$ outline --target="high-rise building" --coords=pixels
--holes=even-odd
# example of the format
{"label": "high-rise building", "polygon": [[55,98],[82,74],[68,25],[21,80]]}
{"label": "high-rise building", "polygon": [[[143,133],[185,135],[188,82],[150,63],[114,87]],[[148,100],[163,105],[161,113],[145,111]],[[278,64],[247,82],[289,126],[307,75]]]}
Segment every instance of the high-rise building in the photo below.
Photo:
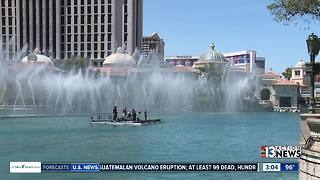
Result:
{"label": "high-rise building", "polygon": [[2,48],[6,49],[10,45],[10,53],[12,57],[25,46],[30,50],[37,48],[41,50],[42,53],[50,56],[54,59],[69,59],[73,56],[82,56],[93,60],[93,64],[100,65],[105,57],[115,52],[118,46],[125,46],[129,54],[132,54],[136,48],[141,50],[142,44],[143,10],[143,0],[47,0],[6,0],[0,2],[0,14],[1,34]]}
{"label": "high-rise building", "polygon": [[151,35],[143,37],[143,41],[142,52],[144,56],[148,56],[150,52],[154,52],[154,53],[158,54],[161,61],[164,61],[164,46],[165,44],[163,39],[162,39],[156,32]]}

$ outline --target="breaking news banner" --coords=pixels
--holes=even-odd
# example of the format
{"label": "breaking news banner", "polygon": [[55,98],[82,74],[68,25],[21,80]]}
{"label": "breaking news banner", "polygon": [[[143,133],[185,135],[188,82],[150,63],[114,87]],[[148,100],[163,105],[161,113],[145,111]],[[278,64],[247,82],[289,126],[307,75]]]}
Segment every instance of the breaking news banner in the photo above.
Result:
{"label": "breaking news banner", "polygon": [[42,172],[66,172],[83,173],[88,172],[86,173],[99,172],[133,172],[146,171],[159,172],[164,171],[168,172],[173,171],[173,172],[204,171],[208,172],[209,171],[233,171],[254,172],[258,172],[258,163],[223,163],[215,164],[217,163],[211,164],[124,164],[116,163],[112,164],[106,163],[73,163],[67,164],[49,163],[51,164],[42,163]]}
{"label": "breaking news banner", "polygon": [[10,173],[91,173],[114,172],[179,172],[297,172],[299,169],[299,163],[232,163],[224,163],[184,164],[175,164],[171,163],[165,164],[153,164],[149,163],[145,164],[121,163],[53,163],[31,162],[10,162]]}
{"label": "breaking news banner", "polygon": [[261,158],[299,158],[301,155],[301,148],[298,146],[261,146],[260,150]]}

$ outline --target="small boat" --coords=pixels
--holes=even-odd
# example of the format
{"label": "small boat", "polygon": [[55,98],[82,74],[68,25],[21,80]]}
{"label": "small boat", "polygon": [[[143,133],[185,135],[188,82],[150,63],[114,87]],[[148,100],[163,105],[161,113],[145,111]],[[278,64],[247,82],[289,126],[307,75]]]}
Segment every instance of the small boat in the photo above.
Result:
{"label": "small boat", "polygon": [[124,126],[122,125],[131,126],[139,126],[148,124],[152,124],[161,122],[161,119],[155,119],[141,120],[133,121],[130,119],[122,119],[114,120],[113,121],[112,116],[108,115],[105,113],[103,114],[96,114],[92,115],[90,119],[91,119],[91,124],[100,124],[118,126]]}
{"label": "small boat", "polygon": [[107,120],[105,121],[92,121],[91,124],[103,124],[107,125],[120,126],[126,125],[133,126],[141,126],[142,124],[142,123],[130,121],[115,121]]}

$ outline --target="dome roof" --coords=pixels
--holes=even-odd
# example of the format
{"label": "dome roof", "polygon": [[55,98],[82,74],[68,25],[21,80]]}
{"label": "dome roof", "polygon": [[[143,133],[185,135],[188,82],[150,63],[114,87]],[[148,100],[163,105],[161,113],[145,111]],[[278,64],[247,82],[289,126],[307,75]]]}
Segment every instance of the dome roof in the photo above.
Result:
{"label": "dome roof", "polygon": [[39,54],[39,50],[35,49],[33,53],[31,53],[27,56],[26,57],[22,58],[21,62],[23,63],[27,63],[42,64],[51,65],[53,64],[50,58],[44,55]]}
{"label": "dome roof", "polygon": [[134,66],[136,65],[135,61],[130,55],[126,54],[123,48],[119,47],[116,53],[109,56],[104,60],[103,64],[104,66],[113,65],[121,65]]}
{"label": "dome roof", "polygon": [[215,46],[213,42],[211,46],[212,50],[211,50],[207,53],[201,56],[200,55],[199,61],[215,62],[228,62],[223,54],[218,51],[215,50]]}
{"label": "dome roof", "polygon": [[294,66],[297,67],[301,67],[306,66],[305,62],[302,60],[301,60]]}

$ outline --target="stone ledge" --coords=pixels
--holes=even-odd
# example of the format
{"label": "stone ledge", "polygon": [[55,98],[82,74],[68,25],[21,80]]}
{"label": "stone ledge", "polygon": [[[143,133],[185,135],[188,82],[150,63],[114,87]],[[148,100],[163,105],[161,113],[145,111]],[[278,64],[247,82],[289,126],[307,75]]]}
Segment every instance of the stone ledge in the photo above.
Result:
{"label": "stone ledge", "polygon": [[300,171],[299,175],[299,179],[302,180],[319,180],[320,178],[320,176],[313,176],[308,173]]}

